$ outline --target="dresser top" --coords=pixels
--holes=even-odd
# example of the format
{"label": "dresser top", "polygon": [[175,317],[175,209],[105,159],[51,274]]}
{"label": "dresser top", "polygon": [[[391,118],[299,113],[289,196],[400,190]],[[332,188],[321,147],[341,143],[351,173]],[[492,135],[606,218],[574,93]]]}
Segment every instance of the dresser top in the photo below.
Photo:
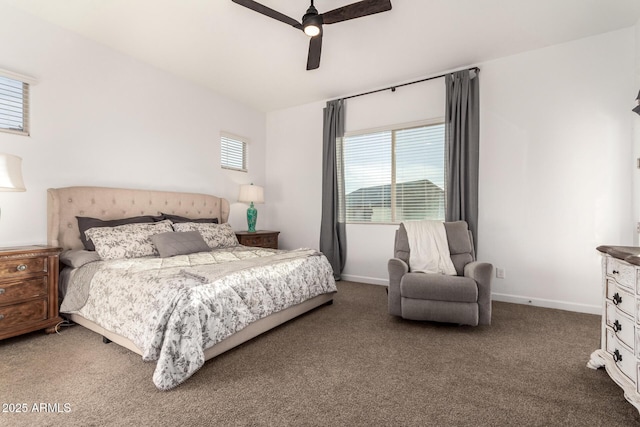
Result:
{"label": "dresser top", "polygon": [[601,246],[597,246],[597,250],[603,253],[605,253],[615,258],[620,259],[632,264],[640,266],[640,247],[626,246],[614,246],[605,245]]}

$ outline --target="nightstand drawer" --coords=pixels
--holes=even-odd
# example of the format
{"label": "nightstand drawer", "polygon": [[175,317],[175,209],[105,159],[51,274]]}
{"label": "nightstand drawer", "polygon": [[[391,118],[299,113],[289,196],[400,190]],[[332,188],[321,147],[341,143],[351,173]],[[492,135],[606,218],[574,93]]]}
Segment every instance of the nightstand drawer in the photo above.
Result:
{"label": "nightstand drawer", "polygon": [[273,236],[266,236],[263,239],[263,243],[261,244],[265,247],[272,248],[277,248],[278,244],[278,238]]}
{"label": "nightstand drawer", "polygon": [[48,333],[55,333],[55,327],[62,320],[58,315],[58,271],[60,247],[37,245],[15,247],[0,248],[0,340],[37,330],[44,330]]}
{"label": "nightstand drawer", "polygon": [[240,231],[236,233],[239,244],[246,246],[267,248],[278,249],[278,236],[280,232],[274,231],[259,230],[255,232]]}
{"label": "nightstand drawer", "polygon": [[19,277],[39,273],[47,273],[47,257],[34,257],[32,258],[20,258],[4,260],[0,261],[0,277],[10,277],[14,276]]}
{"label": "nightstand drawer", "polygon": [[21,324],[42,321],[47,319],[47,298],[1,307],[0,308],[0,328],[6,328]]}
{"label": "nightstand drawer", "polygon": [[14,281],[0,282],[0,305],[13,302],[46,295],[48,288],[48,276],[41,276],[19,281]]}

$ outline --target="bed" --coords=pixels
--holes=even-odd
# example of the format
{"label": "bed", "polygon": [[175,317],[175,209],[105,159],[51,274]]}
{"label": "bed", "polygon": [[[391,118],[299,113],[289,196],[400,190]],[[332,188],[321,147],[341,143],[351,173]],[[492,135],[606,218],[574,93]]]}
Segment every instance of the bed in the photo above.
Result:
{"label": "bed", "polygon": [[[112,341],[157,364],[152,380],[160,390],[168,390],[182,383],[197,371],[206,361],[312,309],[332,303],[336,288],[331,267],[324,255],[308,248],[288,251],[239,246],[228,224],[230,206],[226,199],[204,194],[96,187],[67,187],[47,190],[48,244],[63,248],[61,259],[67,260],[60,273],[61,314],[74,322],[102,335],[106,343]],[[94,218],[105,221],[147,216],[155,218],[148,222],[90,228],[83,233],[96,246],[88,252],[80,235],[79,219]],[[198,243],[189,242],[187,251],[173,240],[186,236],[195,237]],[[129,240],[135,239],[139,232],[145,236],[145,245],[131,246]],[[168,247],[160,238],[170,240]]]}

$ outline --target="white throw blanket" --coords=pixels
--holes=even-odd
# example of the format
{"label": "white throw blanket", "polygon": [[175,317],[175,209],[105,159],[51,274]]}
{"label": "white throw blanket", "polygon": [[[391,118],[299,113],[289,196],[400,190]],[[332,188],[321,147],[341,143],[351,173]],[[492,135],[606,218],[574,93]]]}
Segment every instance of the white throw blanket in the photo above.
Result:
{"label": "white throw blanket", "polygon": [[410,257],[409,262],[411,271],[416,272],[435,273],[451,275],[456,275],[457,273],[451,259],[444,224],[440,221],[434,221],[424,220],[422,221],[407,221],[403,223],[407,232],[410,251]]}

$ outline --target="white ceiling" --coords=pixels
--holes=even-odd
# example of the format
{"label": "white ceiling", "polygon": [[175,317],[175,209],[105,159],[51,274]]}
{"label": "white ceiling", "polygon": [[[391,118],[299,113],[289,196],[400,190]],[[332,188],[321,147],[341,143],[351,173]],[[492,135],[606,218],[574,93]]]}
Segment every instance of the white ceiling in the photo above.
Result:
{"label": "white ceiling", "polygon": [[[370,90],[477,64],[484,61],[631,26],[640,20],[640,0],[392,0],[393,9],[388,12],[325,26],[320,69],[305,71],[309,37],[292,27],[225,0],[0,0],[1,2],[30,13],[146,62],[208,87],[221,94],[265,111],[269,111]],[[309,5],[309,0],[258,0],[263,4],[299,21]],[[315,4],[320,13],[349,4],[355,0],[316,0]]]}

